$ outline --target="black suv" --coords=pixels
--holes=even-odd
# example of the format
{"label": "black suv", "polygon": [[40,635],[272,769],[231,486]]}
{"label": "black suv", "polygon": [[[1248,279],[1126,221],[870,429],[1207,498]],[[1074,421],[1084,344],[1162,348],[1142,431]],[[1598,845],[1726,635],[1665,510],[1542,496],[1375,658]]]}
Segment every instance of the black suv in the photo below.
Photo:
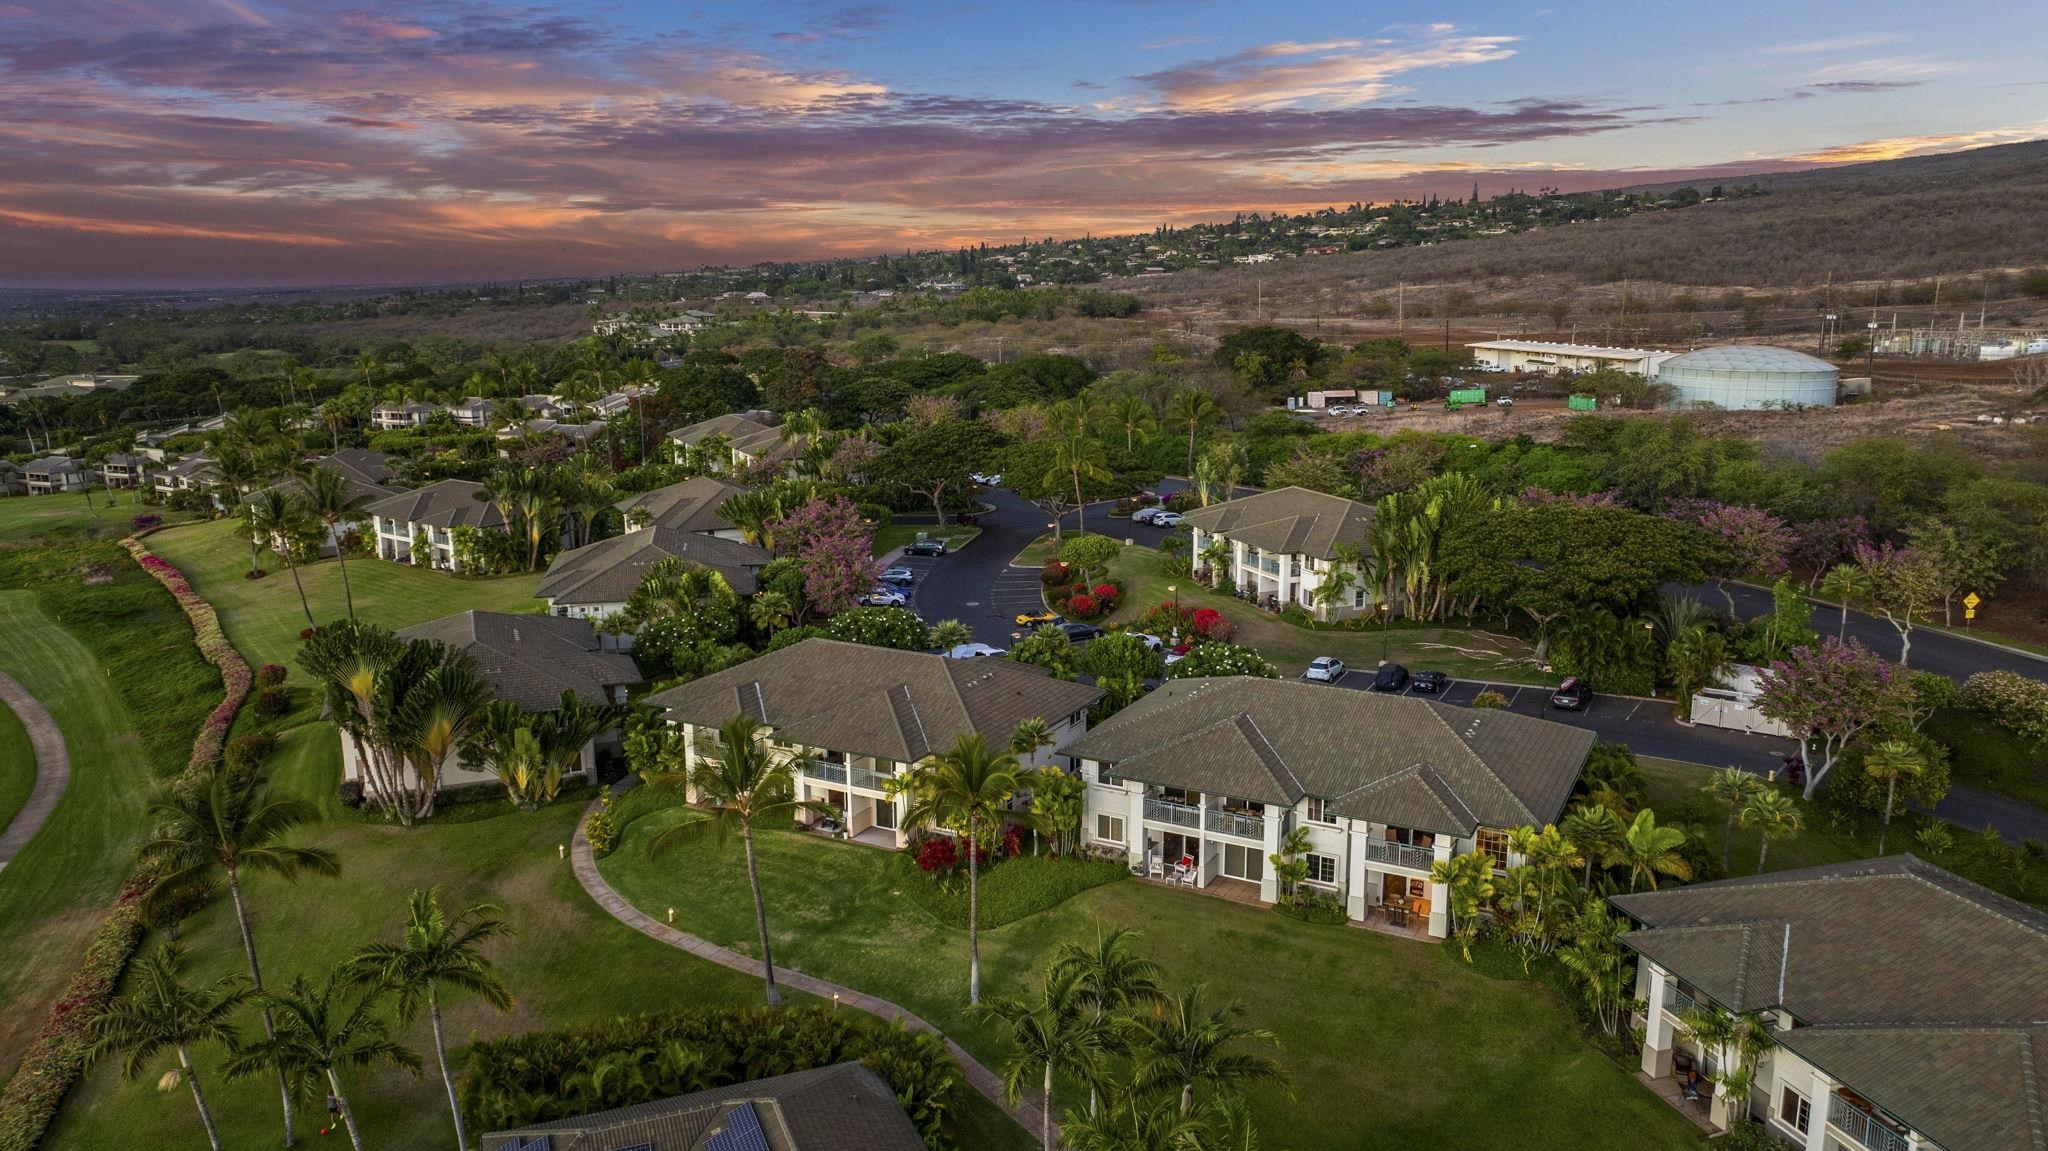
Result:
{"label": "black suv", "polygon": [[907,556],[944,556],[947,552],[947,545],[944,540],[927,538],[917,540],[905,546],[902,555]]}
{"label": "black suv", "polygon": [[1594,693],[1579,677],[1567,677],[1552,694],[1551,701],[1553,707],[1565,710],[1583,710],[1591,702]]}
{"label": "black suv", "polygon": [[1453,681],[1444,673],[1436,671],[1423,671],[1413,674],[1411,685],[1411,690],[1418,693],[1441,694],[1451,687]]}
{"label": "black suv", "polygon": [[1409,683],[1409,673],[1404,666],[1394,663],[1385,663],[1378,668],[1371,689],[1377,692],[1399,692]]}
{"label": "black suv", "polygon": [[1079,643],[1100,637],[1104,633],[1100,627],[1085,623],[1063,620],[1057,626],[1065,632],[1070,642]]}

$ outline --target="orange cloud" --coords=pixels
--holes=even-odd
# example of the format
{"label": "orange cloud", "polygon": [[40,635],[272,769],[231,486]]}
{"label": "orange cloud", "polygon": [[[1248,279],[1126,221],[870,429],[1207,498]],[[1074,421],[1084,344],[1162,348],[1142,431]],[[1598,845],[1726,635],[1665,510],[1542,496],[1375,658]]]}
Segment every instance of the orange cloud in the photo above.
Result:
{"label": "orange cloud", "polygon": [[137,237],[169,237],[187,239],[228,240],[321,247],[347,247],[349,242],[329,237],[220,228],[197,225],[106,219],[0,207],[0,219],[24,226],[88,233]]}
{"label": "orange cloud", "polygon": [[1880,161],[1940,152],[1966,150],[2039,138],[2048,133],[2048,120],[2028,126],[1960,133],[1898,136],[1839,145],[1791,158],[1815,163],[1840,164]]}
{"label": "orange cloud", "polygon": [[1221,58],[1197,61],[1136,78],[1152,86],[1168,106],[1177,110],[1210,111],[1265,109],[1302,105],[1344,108],[1369,103],[1395,91],[1394,78],[1421,69],[1456,67],[1504,60],[1515,55],[1513,36],[1464,36],[1442,33],[1421,42],[1338,40],[1311,43],[1277,42]]}

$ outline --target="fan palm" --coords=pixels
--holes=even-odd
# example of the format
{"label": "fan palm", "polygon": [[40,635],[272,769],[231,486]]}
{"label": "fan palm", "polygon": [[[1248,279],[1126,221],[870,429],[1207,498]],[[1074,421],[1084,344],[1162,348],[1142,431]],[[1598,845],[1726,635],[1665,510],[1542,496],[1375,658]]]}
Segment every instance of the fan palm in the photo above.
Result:
{"label": "fan palm", "polygon": [[1773,838],[1793,838],[1804,828],[1803,814],[1791,796],[1777,789],[1764,789],[1751,796],[1745,803],[1739,819],[1744,826],[1757,828],[1760,838],[1759,858],[1756,873],[1763,873],[1770,842]]}
{"label": "fan palm", "polygon": [[751,621],[764,635],[771,638],[776,630],[789,626],[794,620],[794,606],[786,594],[772,589],[763,589],[755,593],[748,604],[748,613]]}
{"label": "fan palm", "polygon": [[302,535],[310,522],[302,503],[281,486],[271,486],[257,493],[248,504],[252,530],[258,539],[269,539],[283,557],[291,573],[309,627],[317,627],[294,558],[294,537]]}
{"label": "fan palm", "polygon": [[[253,989],[260,994],[264,985],[241,881],[244,871],[261,871],[292,881],[305,872],[335,877],[341,870],[334,853],[324,848],[292,845],[282,842],[288,833],[317,815],[304,801],[273,794],[259,776],[216,765],[196,786],[169,788],[147,809],[156,830],[137,852],[141,863],[159,874],[143,902],[145,911],[157,910],[210,882],[215,873],[225,878],[232,901]],[[292,1092],[281,1071],[279,1078],[287,1146],[295,1140]],[[271,1011],[266,1007],[263,1018],[266,1035],[276,1035]]]}
{"label": "fan palm", "polygon": [[1035,1077],[1038,1081],[1042,1112],[1041,1151],[1056,1151],[1052,1120],[1052,1094],[1055,1075],[1063,1075],[1088,1085],[1093,1094],[1104,1082],[1106,1060],[1116,1028],[1110,1019],[1092,1009],[1076,973],[1052,969],[1036,1002],[1015,998],[996,999],[979,1007],[978,1012],[1003,1023],[1012,1051],[999,1069],[1007,1101],[1013,1105]]}
{"label": "fan palm", "polygon": [[354,620],[352,592],[346,566],[347,549],[341,538],[341,527],[360,522],[366,515],[368,497],[355,491],[347,480],[338,473],[326,468],[316,467],[298,477],[302,501],[307,513],[323,525],[329,537],[335,540],[349,619]]}
{"label": "fan palm", "polygon": [[928,757],[913,767],[898,786],[912,797],[904,818],[905,827],[940,827],[964,837],[969,876],[970,1006],[980,1002],[980,962],[978,929],[979,891],[978,855],[983,845],[1000,839],[1005,817],[1019,817],[1005,806],[1021,787],[1019,759],[1009,752],[992,753],[979,733],[961,733],[948,753]]}
{"label": "fan palm", "polygon": [[123,1059],[124,1076],[135,1079],[155,1056],[167,1049],[176,1052],[181,1076],[189,1087],[212,1150],[220,1151],[221,1141],[190,1052],[203,1045],[217,1044],[234,1050],[239,1039],[231,1018],[251,994],[243,976],[231,975],[199,988],[185,985],[176,971],[183,946],[169,942],[147,957],[129,979],[130,993],[112,1003],[90,1023],[92,1058],[118,1053]]}
{"label": "fan palm", "polygon": [[1167,1000],[1159,1013],[1134,1015],[1128,1024],[1133,1040],[1133,1086],[1140,1092],[1178,1090],[1180,1114],[1193,1115],[1196,1089],[1203,1086],[1230,1095],[1246,1084],[1265,1081],[1286,1082],[1287,1074],[1278,1062],[1268,1057],[1237,1050],[1244,1044],[1278,1045],[1278,1039],[1271,1031],[1237,1024],[1233,1018],[1244,1013],[1243,1004],[1233,1001],[1211,1011],[1203,1003],[1204,985],[1197,983]]}
{"label": "fan palm", "polygon": [[690,775],[708,818],[687,820],[663,831],[650,842],[649,856],[656,858],[687,838],[710,830],[722,840],[737,828],[744,844],[747,873],[754,908],[767,1000],[773,1006],[783,1002],[776,983],[765,902],[762,893],[755,844],[755,828],[791,819],[800,810],[825,810],[822,805],[795,799],[795,772],[800,759],[770,749],[760,738],[762,726],[746,715],[736,715],[721,726],[716,755],[700,758]]}
{"label": "fan palm", "polygon": [[1691,877],[1692,870],[1680,851],[1687,839],[1679,828],[1657,826],[1654,811],[1647,808],[1637,813],[1616,846],[1618,861],[1629,871],[1631,892],[1635,890],[1641,881],[1647,880],[1654,891],[1658,888],[1657,876],[1662,875],[1685,881]]}
{"label": "fan palm", "polygon": [[301,1082],[316,1076],[324,1079],[349,1134],[354,1151],[362,1151],[363,1143],[338,1072],[368,1068],[390,1061],[418,1075],[422,1064],[417,1053],[391,1039],[387,1023],[375,1013],[376,990],[361,992],[349,1003],[347,969],[337,966],[316,989],[302,974],[294,977],[284,994],[260,996],[268,1014],[273,1009],[281,1019],[275,1034],[232,1055],[226,1067],[231,1078],[273,1069],[281,1078]]}
{"label": "fan palm", "polygon": [[470,905],[450,919],[440,908],[437,889],[415,890],[410,895],[402,944],[370,943],[360,948],[347,964],[350,977],[394,995],[399,1022],[410,1025],[424,1005],[430,1021],[435,1057],[453,1117],[458,1151],[466,1151],[469,1145],[453,1079],[448,1066],[440,1002],[442,989],[470,992],[500,1011],[509,1010],[514,1000],[480,947],[488,940],[513,933],[511,927],[498,916],[498,908],[488,904]]}
{"label": "fan palm", "polygon": [[1724,840],[1721,855],[1721,863],[1724,873],[1728,868],[1733,829],[1744,806],[1752,796],[1765,789],[1764,780],[1738,768],[1729,767],[1712,773],[1704,789],[1711,797],[1727,806],[1728,812],[1724,828]]}

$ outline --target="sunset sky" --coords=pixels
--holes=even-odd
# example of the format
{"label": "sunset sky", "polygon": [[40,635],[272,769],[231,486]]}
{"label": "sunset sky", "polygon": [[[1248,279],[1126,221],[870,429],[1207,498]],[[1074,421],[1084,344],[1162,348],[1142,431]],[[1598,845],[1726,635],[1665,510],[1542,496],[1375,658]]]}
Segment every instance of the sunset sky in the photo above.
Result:
{"label": "sunset sky", "polygon": [[2048,136],[2048,82],[2039,63],[2039,0],[1949,6],[1877,2],[1507,4],[1240,3],[1134,0],[932,3],[371,3],[247,0],[0,0],[0,285],[133,287],[445,281],[686,267],[1148,228],[1263,210],[1546,185],[1590,189],[1697,170],[1702,178],[1930,152]]}

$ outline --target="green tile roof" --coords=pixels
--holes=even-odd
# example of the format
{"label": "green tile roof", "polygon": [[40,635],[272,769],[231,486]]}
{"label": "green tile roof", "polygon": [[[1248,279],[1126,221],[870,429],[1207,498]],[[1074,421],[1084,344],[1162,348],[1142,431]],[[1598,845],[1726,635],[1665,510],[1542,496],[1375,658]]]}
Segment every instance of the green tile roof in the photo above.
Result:
{"label": "green tile roof", "polygon": [[1332,559],[1336,545],[1361,546],[1368,540],[1375,512],[1373,507],[1358,501],[1298,487],[1285,487],[1212,505],[1185,513],[1185,521],[1202,531],[1220,535],[1263,551],[1285,555],[1299,554],[1319,559]]}

